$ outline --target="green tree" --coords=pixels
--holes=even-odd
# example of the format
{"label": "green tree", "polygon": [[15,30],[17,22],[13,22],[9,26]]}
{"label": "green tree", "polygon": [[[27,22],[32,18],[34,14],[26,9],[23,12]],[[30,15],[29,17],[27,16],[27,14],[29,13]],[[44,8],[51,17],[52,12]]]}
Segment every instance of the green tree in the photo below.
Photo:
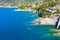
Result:
{"label": "green tree", "polygon": [[56,4],[56,2],[52,1],[47,4],[50,6],[55,6]]}
{"label": "green tree", "polygon": [[45,4],[43,4],[40,6],[39,7],[42,11],[45,10],[47,5]]}
{"label": "green tree", "polygon": [[23,9],[26,7],[22,5],[21,5],[19,6],[18,7],[18,8]]}
{"label": "green tree", "polygon": [[49,6],[54,6],[55,5],[57,1],[56,2],[52,0],[44,0],[45,3]]}

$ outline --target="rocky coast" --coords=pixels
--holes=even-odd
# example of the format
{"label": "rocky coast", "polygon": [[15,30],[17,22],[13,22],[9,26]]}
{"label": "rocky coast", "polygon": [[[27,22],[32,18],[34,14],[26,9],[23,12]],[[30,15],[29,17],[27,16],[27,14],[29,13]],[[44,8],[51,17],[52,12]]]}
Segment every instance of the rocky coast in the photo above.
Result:
{"label": "rocky coast", "polygon": [[55,15],[57,16],[52,16],[48,18],[38,18],[33,21],[35,24],[39,24],[46,25],[55,25],[56,22],[59,16]]}

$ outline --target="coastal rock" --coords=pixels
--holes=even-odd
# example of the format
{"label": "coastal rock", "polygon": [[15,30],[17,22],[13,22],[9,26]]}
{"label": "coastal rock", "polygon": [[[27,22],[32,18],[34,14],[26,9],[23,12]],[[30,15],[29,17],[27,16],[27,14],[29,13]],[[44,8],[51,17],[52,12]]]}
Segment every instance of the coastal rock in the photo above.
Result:
{"label": "coastal rock", "polygon": [[42,22],[40,21],[44,19],[42,18],[38,18],[33,21],[35,24],[40,24]]}
{"label": "coastal rock", "polygon": [[37,24],[48,25],[55,25],[56,22],[58,17],[54,16],[53,16],[49,18],[43,18],[45,19],[41,18],[36,19],[33,21],[36,25],[37,22]]}

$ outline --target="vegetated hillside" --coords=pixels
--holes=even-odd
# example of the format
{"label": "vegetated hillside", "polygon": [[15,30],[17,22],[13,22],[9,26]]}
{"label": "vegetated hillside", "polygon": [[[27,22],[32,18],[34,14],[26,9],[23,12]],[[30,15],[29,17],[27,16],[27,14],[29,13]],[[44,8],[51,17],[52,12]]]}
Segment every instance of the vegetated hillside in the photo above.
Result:
{"label": "vegetated hillside", "polygon": [[44,0],[0,0],[0,6],[5,6],[9,5],[12,6],[16,6],[20,4],[27,3],[25,2],[29,3],[38,2],[40,1],[40,2]]}

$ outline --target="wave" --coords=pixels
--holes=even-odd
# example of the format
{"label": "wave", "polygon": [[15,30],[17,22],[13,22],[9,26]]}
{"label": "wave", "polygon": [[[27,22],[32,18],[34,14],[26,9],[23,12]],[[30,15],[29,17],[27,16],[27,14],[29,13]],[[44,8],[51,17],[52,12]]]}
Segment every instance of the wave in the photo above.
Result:
{"label": "wave", "polygon": [[35,12],[37,11],[33,11],[30,9],[16,9],[13,11],[26,11]]}
{"label": "wave", "polygon": [[27,9],[16,9],[13,11],[31,11],[33,10]]}

